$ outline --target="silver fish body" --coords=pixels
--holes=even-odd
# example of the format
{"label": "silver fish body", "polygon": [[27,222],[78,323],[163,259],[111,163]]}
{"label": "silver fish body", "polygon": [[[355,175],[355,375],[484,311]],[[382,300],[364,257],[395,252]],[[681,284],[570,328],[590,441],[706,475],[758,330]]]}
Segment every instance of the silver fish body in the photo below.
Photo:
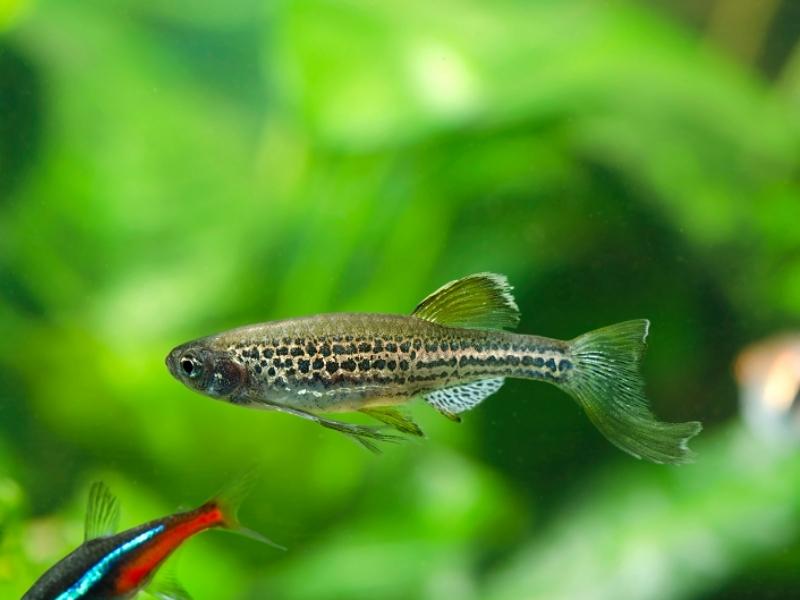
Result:
{"label": "silver fish body", "polygon": [[321,417],[322,412],[361,411],[406,434],[423,435],[418,426],[394,407],[420,397],[445,416],[454,420],[500,389],[506,377],[547,381],[564,390],[583,407],[588,417],[611,442],[632,455],[663,463],[683,463],[693,458],[686,442],[701,430],[700,422],[663,423],[650,412],[639,367],[649,328],[647,319],[629,321],[599,329],[566,341],[505,331],[516,326],[520,314],[504,275],[481,273],[452,281],[424,299],[410,316],[350,313],[326,314],[246,326],[179,345],[168,354],[166,363],[173,376],[200,393],[235,404],[293,414],[350,435],[371,450],[377,450],[376,441],[397,439],[376,428]]}
{"label": "silver fish body", "polygon": [[436,389],[451,387],[489,378],[506,377],[544,380],[556,383],[565,382],[573,365],[568,355],[568,343],[557,340],[502,331],[445,327],[413,316],[375,314],[337,313],[246,326],[180,346],[171,352],[167,362],[171,371],[179,370],[181,357],[203,355],[221,362],[231,361],[241,369],[240,385],[227,395],[232,402],[243,404],[272,404],[316,412],[356,411],[365,407],[401,404]]}

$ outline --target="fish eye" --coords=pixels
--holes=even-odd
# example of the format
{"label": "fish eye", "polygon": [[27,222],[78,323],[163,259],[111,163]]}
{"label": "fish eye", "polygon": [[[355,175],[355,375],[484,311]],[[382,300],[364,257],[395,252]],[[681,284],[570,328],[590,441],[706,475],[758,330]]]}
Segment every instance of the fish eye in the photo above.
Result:
{"label": "fish eye", "polygon": [[180,368],[187,377],[191,378],[195,378],[201,375],[202,371],[202,365],[196,358],[190,355],[185,355],[180,361]]}

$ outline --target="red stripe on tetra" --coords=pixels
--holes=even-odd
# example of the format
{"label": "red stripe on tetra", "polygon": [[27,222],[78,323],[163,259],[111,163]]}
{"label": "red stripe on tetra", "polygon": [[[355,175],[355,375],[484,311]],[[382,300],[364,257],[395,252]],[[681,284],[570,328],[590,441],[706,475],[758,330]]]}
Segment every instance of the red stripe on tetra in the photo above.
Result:
{"label": "red stripe on tetra", "polygon": [[192,512],[172,517],[175,522],[165,522],[166,529],[138,552],[125,564],[121,567],[115,585],[117,593],[128,593],[138,589],[164,560],[182,543],[190,537],[206,529],[224,524],[225,520],[224,514],[215,503],[211,503]]}

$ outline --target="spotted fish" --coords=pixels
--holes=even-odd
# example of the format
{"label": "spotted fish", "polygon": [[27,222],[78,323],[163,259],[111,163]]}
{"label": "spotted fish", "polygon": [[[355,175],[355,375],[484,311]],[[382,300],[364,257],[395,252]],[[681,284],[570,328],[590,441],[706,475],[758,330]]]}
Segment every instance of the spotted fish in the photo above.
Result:
{"label": "spotted fish", "polygon": [[102,481],[91,485],[85,528],[85,542],[43,574],[21,600],[129,600],[145,587],[154,596],[163,600],[191,600],[189,594],[171,576],[152,583],[153,576],[164,562],[184,541],[198,533],[211,528],[228,528],[271,544],[267,539],[240,526],[235,515],[236,506],[248,488],[252,477],[246,476],[235,482],[216,498],[191,511],[174,514],[119,533],[115,533],[119,518],[119,504]]}
{"label": "spotted fish", "polygon": [[519,311],[505,276],[482,272],[446,284],[423,300],[410,316],[354,313],[326,314],[246,326],[186,343],[171,350],[165,361],[171,374],[190,388],[209,396],[243,406],[290,413],[350,435],[369,449],[376,450],[376,441],[396,439],[383,428],[352,424],[324,417],[320,413],[360,411],[406,434],[423,435],[418,426],[395,407],[420,396],[437,411],[454,420],[500,389],[507,377],[550,382],[568,393],[581,405],[590,419],[613,444],[634,456],[661,463],[684,463],[693,458],[686,442],[702,429],[699,422],[669,423],[657,421],[648,407],[639,367],[649,326],[648,320],[634,320],[606,327],[566,341],[505,331],[518,325]]}

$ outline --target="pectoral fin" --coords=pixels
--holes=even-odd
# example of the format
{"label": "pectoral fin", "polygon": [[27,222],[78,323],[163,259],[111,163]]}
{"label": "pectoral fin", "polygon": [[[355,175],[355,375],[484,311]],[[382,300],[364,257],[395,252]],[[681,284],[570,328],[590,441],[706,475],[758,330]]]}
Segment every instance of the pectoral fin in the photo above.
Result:
{"label": "pectoral fin", "polygon": [[368,450],[378,455],[382,452],[375,442],[397,442],[404,439],[398,436],[382,432],[380,428],[339,421],[327,418],[298,409],[265,403],[259,403],[260,408],[294,415],[315,422],[324,427],[343,433],[360,444]]}

